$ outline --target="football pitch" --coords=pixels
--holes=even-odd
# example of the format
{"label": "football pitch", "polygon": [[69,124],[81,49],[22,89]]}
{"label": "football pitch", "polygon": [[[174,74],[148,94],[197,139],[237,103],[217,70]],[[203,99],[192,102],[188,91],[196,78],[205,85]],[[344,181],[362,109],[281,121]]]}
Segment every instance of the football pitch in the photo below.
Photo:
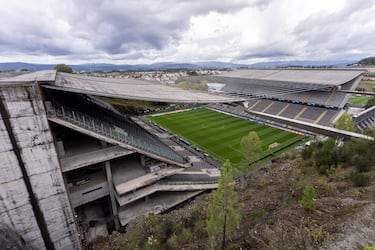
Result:
{"label": "football pitch", "polygon": [[242,137],[246,135],[251,131],[256,131],[262,143],[263,152],[260,158],[264,158],[275,155],[288,149],[300,143],[304,137],[296,134],[272,127],[259,124],[254,122],[229,115],[207,109],[201,108],[197,109],[169,114],[153,115],[147,116],[147,119],[163,127],[169,131],[190,142],[193,146],[198,147],[221,162],[228,159],[235,165],[240,164],[242,160],[240,141]]}

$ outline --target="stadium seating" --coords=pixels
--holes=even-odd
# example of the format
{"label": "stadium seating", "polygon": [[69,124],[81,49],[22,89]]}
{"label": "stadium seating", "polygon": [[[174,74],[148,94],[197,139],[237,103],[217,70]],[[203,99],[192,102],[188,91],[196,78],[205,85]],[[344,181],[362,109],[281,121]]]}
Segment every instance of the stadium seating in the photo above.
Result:
{"label": "stadium seating", "polygon": [[375,106],[369,108],[354,116],[353,115],[354,121],[359,129],[362,130],[366,129],[367,128],[375,128]]}
{"label": "stadium seating", "polygon": [[343,102],[346,95],[345,93],[335,92],[329,91],[313,90],[309,90],[298,88],[287,88],[280,86],[263,85],[240,83],[231,83],[224,86],[223,90],[226,94],[235,95],[245,96],[257,98],[264,98],[276,100],[281,101],[285,101],[293,103],[299,103],[308,105],[313,106],[324,106],[328,108],[341,108],[344,104]]}
{"label": "stadium seating", "polygon": [[119,141],[123,142],[129,145],[139,149],[171,160],[177,162],[182,163],[186,162],[185,158],[180,155],[141,128],[127,120],[120,121],[108,116],[103,113],[97,113],[95,117],[66,106],[58,105],[51,105],[54,109],[54,114],[58,117],[67,120],[85,128]]}
{"label": "stadium seating", "polygon": [[218,104],[210,105],[210,107],[227,112],[235,114],[241,116],[248,116],[244,111],[246,109],[249,111],[254,111],[285,117],[290,119],[294,119],[311,123],[314,123],[326,126],[328,126],[338,112],[338,110],[334,109],[328,109],[321,107],[317,107],[300,104],[277,101],[265,99],[254,99],[248,101],[248,108],[237,106],[225,104]]}

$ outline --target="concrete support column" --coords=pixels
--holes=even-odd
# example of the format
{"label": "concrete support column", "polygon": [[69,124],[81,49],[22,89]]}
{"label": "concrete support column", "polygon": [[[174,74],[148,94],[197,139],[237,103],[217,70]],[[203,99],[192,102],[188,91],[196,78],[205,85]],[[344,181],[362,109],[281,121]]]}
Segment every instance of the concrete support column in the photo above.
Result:
{"label": "concrete support column", "polygon": [[116,230],[118,230],[120,229],[120,225],[118,216],[118,212],[116,200],[114,193],[115,192],[113,187],[112,174],[109,160],[104,163],[105,165],[107,180],[109,191],[113,216]]}
{"label": "concrete support column", "polygon": [[145,157],[142,153],[140,156],[140,162],[142,167],[145,167]]}

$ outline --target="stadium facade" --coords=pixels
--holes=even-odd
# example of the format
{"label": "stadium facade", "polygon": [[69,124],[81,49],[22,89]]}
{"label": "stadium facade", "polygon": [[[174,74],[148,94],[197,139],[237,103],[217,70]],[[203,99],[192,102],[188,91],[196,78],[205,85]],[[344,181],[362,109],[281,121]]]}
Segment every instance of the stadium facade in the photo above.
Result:
{"label": "stadium facade", "polygon": [[80,249],[82,239],[88,244],[98,234],[106,235],[108,231],[116,229],[140,215],[162,212],[204,191],[216,188],[220,174],[215,165],[207,161],[200,154],[163,130],[136,116],[125,116],[96,96],[100,96],[127,99],[177,103],[201,103],[236,109],[231,103],[242,103],[240,112],[259,112],[321,125],[329,125],[342,109],[348,97],[342,90],[355,88],[361,77],[361,71],[240,70],[206,79],[220,84],[225,95],[185,90],[139,80],[98,78],[47,71],[36,72],[13,77],[9,76],[0,80],[0,158],[2,162],[0,180],[0,221],[17,231],[33,248],[46,249]]}

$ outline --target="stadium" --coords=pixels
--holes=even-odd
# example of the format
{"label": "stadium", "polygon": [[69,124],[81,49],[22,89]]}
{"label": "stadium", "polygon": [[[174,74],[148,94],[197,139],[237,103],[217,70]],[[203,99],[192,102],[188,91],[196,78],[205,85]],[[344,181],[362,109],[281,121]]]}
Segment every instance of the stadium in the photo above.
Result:
{"label": "stadium", "polygon": [[[345,139],[352,137],[374,139],[364,135],[340,130],[333,127],[338,118],[343,114],[346,102],[360,81],[363,71],[353,70],[277,69],[243,69],[212,76],[199,77],[209,82],[211,93],[187,90],[135,79],[115,79],[92,77],[49,71],[41,71],[15,76],[7,75],[0,78],[0,134],[0,151],[3,173],[0,178],[1,220],[12,227],[35,248],[57,248],[76,249],[89,244],[99,236],[105,236],[141,215],[161,213],[207,190],[215,189],[220,176],[219,165],[224,159],[231,159],[236,165],[241,163],[239,140],[250,131],[257,131],[262,141],[263,158],[288,150],[302,142],[305,136],[323,135]],[[191,104],[190,108],[146,117],[123,114],[100,97],[170,103]],[[354,119],[364,127],[374,125],[374,109],[369,108]]]}

